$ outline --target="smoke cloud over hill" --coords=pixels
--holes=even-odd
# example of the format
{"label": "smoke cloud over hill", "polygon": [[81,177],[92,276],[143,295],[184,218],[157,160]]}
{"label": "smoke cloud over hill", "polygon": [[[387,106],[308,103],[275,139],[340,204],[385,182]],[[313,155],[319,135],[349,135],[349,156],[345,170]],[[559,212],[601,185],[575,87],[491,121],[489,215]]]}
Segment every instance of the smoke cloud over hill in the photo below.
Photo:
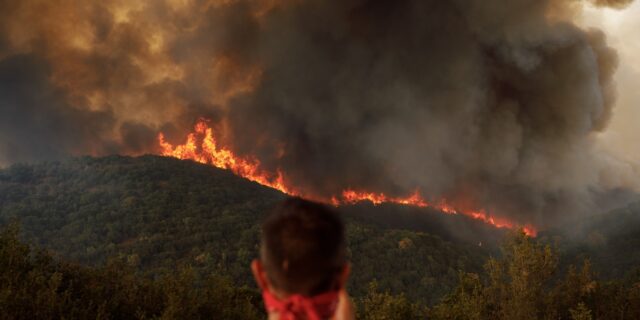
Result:
{"label": "smoke cloud over hill", "polygon": [[[541,0],[355,0],[333,1],[307,0],[190,0],[134,1],[122,0],[82,2],[68,0],[0,1],[0,163],[56,157],[66,154],[157,153],[157,133],[164,132],[170,141],[180,142],[199,118],[209,119],[224,144],[239,154],[255,156],[266,170],[281,171],[304,192],[329,196],[347,187],[404,195],[416,189],[431,200],[446,198],[462,207],[484,208],[523,223],[548,224],[561,216],[598,209],[630,187],[628,174],[619,170],[606,155],[594,152],[592,137],[606,128],[615,100],[616,51],[608,46],[602,31],[581,29],[571,20],[581,4],[574,1]],[[620,8],[631,1],[592,1],[596,4]]]}

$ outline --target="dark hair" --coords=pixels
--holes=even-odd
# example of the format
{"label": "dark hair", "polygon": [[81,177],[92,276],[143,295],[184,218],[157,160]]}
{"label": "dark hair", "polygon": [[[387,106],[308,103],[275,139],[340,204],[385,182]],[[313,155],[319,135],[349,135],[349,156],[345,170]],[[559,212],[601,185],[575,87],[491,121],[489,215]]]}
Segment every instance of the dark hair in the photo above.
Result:
{"label": "dark hair", "polygon": [[262,227],[262,238],[261,259],[268,278],[273,286],[288,293],[312,296],[331,290],[337,276],[342,270],[346,263],[346,247],[343,223],[335,212],[327,206],[297,198],[289,198],[272,210]]}

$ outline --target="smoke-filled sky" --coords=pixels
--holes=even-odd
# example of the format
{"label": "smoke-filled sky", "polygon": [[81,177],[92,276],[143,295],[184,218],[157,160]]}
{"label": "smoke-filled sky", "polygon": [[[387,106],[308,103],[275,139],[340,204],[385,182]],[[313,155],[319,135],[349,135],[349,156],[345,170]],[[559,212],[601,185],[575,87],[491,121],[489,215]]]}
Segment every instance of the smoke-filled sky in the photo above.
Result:
{"label": "smoke-filled sky", "polygon": [[640,83],[640,36],[638,32],[640,28],[640,2],[635,2],[624,10],[616,10],[587,7],[583,14],[583,25],[602,29],[608,36],[608,41],[618,52],[620,63],[616,76],[618,90],[618,99],[610,125],[600,137],[604,146],[618,157],[636,163],[640,163],[640,103],[640,92],[637,88],[637,84]]}
{"label": "smoke-filled sky", "polygon": [[160,0],[148,1],[0,0],[0,164],[84,154],[137,154],[158,152],[157,134],[163,131],[171,142],[180,143],[198,118],[208,118],[224,144],[239,154],[256,156],[268,171],[283,170],[287,179],[308,194],[332,195],[347,187],[398,194],[420,190],[430,201],[445,198],[469,209],[484,208],[522,223],[546,226],[564,217],[601,210],[633,189],[640,155],[633,145],[637,142],[638,96],[634,86],[639,77],[637,30],[638,5],[625,0],[448,0],[269,0]]}

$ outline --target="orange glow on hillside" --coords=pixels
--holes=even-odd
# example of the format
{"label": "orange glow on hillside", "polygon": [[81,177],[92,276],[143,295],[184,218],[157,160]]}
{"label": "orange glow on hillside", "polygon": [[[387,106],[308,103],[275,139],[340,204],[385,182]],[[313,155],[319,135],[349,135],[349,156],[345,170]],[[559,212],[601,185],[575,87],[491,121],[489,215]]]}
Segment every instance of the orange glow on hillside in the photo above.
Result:
{"label": "orange glow on hillside", "polygon": [[274,173],[263,170],[259,160],[252,157],[241,157],[234,154],[231,150],[220,145],[216,138],[212,129],[204,119],[196,124],[194,131],[187,136],[187,141],[181,145],[173,145],[167,142],[163,134],[159,134],[158,138],[161,149],[161,155],[183,159],[189,159],[200,163],[212,165],[219,168],[229,170],[237,175],[260,184],[280,191],[289,195],[298,196],[331,204],[335,206],[354,204],[365,201],[377,205],[388,203],[427,208],[426,207],[434,208],[447,214],[461,214],[484,222],[498,228],[522,228],[527,235],[535,237],[537,233],[536,229],[531,225],[520,226],[504,219],[495,217],[489,214],[485,210],[471,211],[460,211],[453,205],[444,200],[434,203],[427,202],[417,190],[407,197],[392,197],[385,194],[365,191],[357,191],[349,188],[344,190],[339,196],[334,196],[329,199],[319,199],[311,195],[301,194],[285,179],[284,173],[278,170]]}
{"label": "orange glow on hillside", "polygon": [[292,189],[285,185],[283,174],[279,171],[274,174],[266,172],[261,170],[259,160],[252,158],[244,158],[238,157],[230,150],[219,146],[212,130],[205,121],[199,121],[195,127],[195,131],[187,136],[187,142],[182,145],[173,146],[165,140],[164,136],[161,132],[158,137],[162,155],[173,157],[180,159],[188,159],[205,164],[209,164],[222,169],[227,169],[242,177],[268,187],[279,190],[290,195],[298,195]]}
{"label": "orange glow on hillside", "polygon": [[497,218],[490,215],[484,210],[474,211],[461,211],[457,209],[452,205],[443,200],[437,203],[429,203],[416,191],[409,196],[404,198],[395,197],[389,197],[382,193],[359,192],[349,189],[342,192],[342,202],[332,197],[332,203],[336,205],[345,204],[354,204],[363,201],[368,201],[376,205],[384,203],[390,203],[420,207],[428,207],[433,208],[448,214],[460,214],[465,215],[492,225],[498,228],[510,228],[508,229],[521,228],[528,235],[534,237],[537,235],[537,230],[531,225],[519,226],[504,219]]}

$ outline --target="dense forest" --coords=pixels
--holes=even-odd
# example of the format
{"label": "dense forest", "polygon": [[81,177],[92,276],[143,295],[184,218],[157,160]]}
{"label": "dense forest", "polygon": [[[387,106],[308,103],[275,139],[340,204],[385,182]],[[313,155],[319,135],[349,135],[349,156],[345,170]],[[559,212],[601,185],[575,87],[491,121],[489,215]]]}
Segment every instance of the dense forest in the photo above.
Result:
{"label": "dense forest", "polygon": [[[72,158],[64,161],[14,165],[0,171],[0,268],[0,313],[6,318],[20,318],[37,311],[36,318],[72,318],[94,315],[104,318],[218,318],[251,319],[264,317],[259,296],[250,276],[249,262],[256,257],[260,222],[265,212],[285,195],[239,178],[229,172],[187,161],[151,156],[136,158],[113,156],[104,158]],[[507,233],[460,216],[443,215],[426,209],[361,204],[340,209],[347,223],[350,256],[354,271],[349,286],[361,319],[407,319],[428,317],[438,319],[632,319],[640,317],[640,248],[640,204],[634,204],[607,214],[594,216],[567,227],[541,233],[537,240],[516,232]]]}
{"label": "dense forest", "polygon": [[[48,250],[68,261],[90,266],[101,266],[111,258],[122,260],[138,271],[154,274],[170,272],[186,266],[204,274],[226,275],[239,285],[254,285],[249,268],[250,261],[256,257],[260,223],[264,214],[277,202],[284,198],[283,194],[240,178],[226,171],[192,162],[153,156],[134,158],[115,156],[104,158],[80,158],[30,165],[16,165],[0,171],[0,225],[20,221],[25,241]],[[413,229],[388,227],[383,219],[364,220],[361,213],[391,209],[360,205],[345,211],[352,264],[355,270],[350,285],[354,294],[361,295],[367,291],[370,282],[376,280],[381,290],[389,290],[395,294],[405,292],[410,299],[434,302],[458,282],[457,270],[479,271],[488,251],[474,243],[448,241],[425,230],[442,230],[440,223]],[[416,212],[388,212],[388,217],[410,216]],[[433,217],[444,216],[430,212]]]}
{"label": "dense forest", "polygon": [[[265,317],[257,289],[244,286],[240,287],[224,277],[214,274],[203,275],[188,267],[153,278],[142,276],[124,261],[110,261],[105,266],[91,268],[57,261],[45,252],[35,250],[20,241],[17,225],[13,223],[0,232],[0,319],[94,319],[260,319]],[[481,274],[459,271],[459,284],[437,304],[430,306],[423,301],[411,302],[404,294],[394,295],[379,289],[377,282],[370,283],[365,294],[353,298],[356,305],[358,319],[569,319],[575,320],[598,319],[640,319],[640,271],[616,281],[598,281],[587,259],[579,268],[572,266],[561,275],[558,271],[558,253],[553,248],[527,236],[523,233],[514,232],[503,241],[501,258],[489,258]]]}

